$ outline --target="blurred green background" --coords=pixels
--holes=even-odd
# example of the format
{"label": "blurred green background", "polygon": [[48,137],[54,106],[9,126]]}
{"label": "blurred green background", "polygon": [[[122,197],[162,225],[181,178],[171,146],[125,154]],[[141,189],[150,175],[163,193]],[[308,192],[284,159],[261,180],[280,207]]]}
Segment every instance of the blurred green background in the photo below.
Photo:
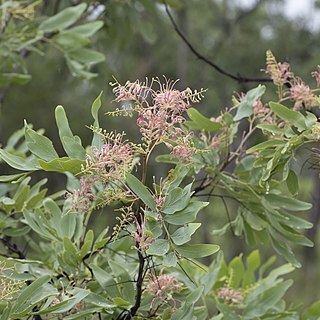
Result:
{"label": "blurred green background", "polygon": [[[206,116],[217,116],[221,110],[231,105],[231,97],[236,92],[247,91],[259,83],[238,81],[222,74],[195,55],[177,33],[161,0],[108,0],[102,1],[42,0],[36,7],[36,16],[50,16],[66,7],[84,2],[94,9],[90,20],[102,20],[105,24],[92,38],[91,47],[105,56],[105,61],[95,65],[91,70],[99,75],[91,80],[72,76],[68,68],[63,54],[52,46],[44,47],[43,56],[33,51],[24,58],[25,67],[33,78],[26,84],[0,87],[0,144],[4,145],[11,134],[23,126],[23,118],[37,129],[45,127],[46,135],[58,144],[58,134],[54,122],[54,109],[59,103],[65,107],[74,133],[81,137],[85,145],[90,143],[91,131],[85,126],[91,124],[90,106],[95,97],[103,90],[103,113],[112,110],[116,107],[109,82],[115,77],[120,83],[157,76],[180,80],[177,85],[180,89],[189,86],[193,89],[208,88],[204,100],[197,106]],[[199,55],[214,63],[227,72],[239,77],[266,78],[264,71],[266,50],[271,49],[278,61],[289,61],[294,72],[308,83],[315,83],[310,74],[320,62],[320,15],[319,2],[310,0],[169,0],[168,7],[179,29]],[[317,230],[320,213],[319,199],[320,193],[318,170],[311,167],[309,163],[303,166],[310,153],[308,149],[300,151],[301,155],[296,162],[297,168],[302,167],[301,195],[305,200],[313,202],[314,206],[309,218],[315,225],[308,235],[316,243],[316,247],[299,249],[298,256],[303,262],[303,269],[295,271],[296,282],[290,293],[293,302],[310,302],[320,298],[320,287],[319,234]],[[223,238],[213,238],[211,231],[227,222],[227,218],[223,205],[218,198],[202,212],[202,218],[206,223],[205,242],[220,243],[228,259],[239,252],[250,252],[245,243],[230,234]],[[101,126],[106,129],[126,130],[129,137],[135,134],[133,123],[130,119],[114,118],[101,115]],[[53,191],[64,186],[65,177],[53,175],[49,185]],[[114,223],[114,218],[98,212],[94,218],[96,224]],[[165,175],[166,167],[154,164],[154,175]],[[261,248],[264,258],[273,254],[270,248]],[[0,34],[0,49],[5,48],[6,38]],[[235,203],[228,203],[230,215],[236,210]],[[0,170],[3,175],[8,169],[1,164]],[[301,291],[305,297],[301,300]]]}

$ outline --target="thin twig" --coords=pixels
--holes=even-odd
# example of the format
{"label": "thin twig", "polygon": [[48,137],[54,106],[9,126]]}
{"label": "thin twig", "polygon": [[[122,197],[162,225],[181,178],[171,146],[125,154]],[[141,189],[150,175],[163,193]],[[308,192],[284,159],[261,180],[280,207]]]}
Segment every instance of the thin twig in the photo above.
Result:
{"label": "thin twig", "polygon": [[257,82],[261,83],[262,82],[272,82],[272,80],[268,78],[254,77],[245,77],[240,75],[239,73],[235,74],[229,72],[224,70],[218,65],[212,61],[207,58],[197,51],[191,43],[181,31],[178,26],[176,22],[171,14],[165,1],[163,1],[163,2],[165,6],[165,10],[176,32],[188,47],[193,54],[200,60],[204,62],[212,67],[218,72],[223,75],[232,79],[240,83]]}

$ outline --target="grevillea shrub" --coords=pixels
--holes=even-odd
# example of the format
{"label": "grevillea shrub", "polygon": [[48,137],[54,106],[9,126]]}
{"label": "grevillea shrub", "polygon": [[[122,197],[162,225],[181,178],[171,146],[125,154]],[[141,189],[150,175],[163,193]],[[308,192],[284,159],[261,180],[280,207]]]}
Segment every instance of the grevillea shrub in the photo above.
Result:
{"label": "grevillea shrub", "polygon": [[[99,126],[98,112],[101,106],[101,94],[94,102],[91,109],[93,120],[91,128],[93,136],[91,145],[84,147],[80,138],[72,133],[63,106],[56,107],[55,118],[65,155],[60,157],[49,139],[26,122],[24,128],[12,136],[5,147],[0,150],[0,158],[18,172],[14,174],[1,176],[0,221],[1,234],[0,297],[1,320],[10,319],[215,319],[320,319],[320,305],[316,301],[310,308],[285,305],[284,296],[293,281],[283,276],[302,266],[292,251],[299,246],[313,246],[303,233],[311,224],[300,217],[300,212],[308,211],[312,205],[299,199],[299,181],[297,164],[294,160],[297,150],[306,144],[320,140],[320,126],[313,111],[319,104],[320,72],[315,70],[316,89],[312,89],[293,73],[287,63],[278,63],[268,51],[266,71],[274,82],[276,90],[275,101],[266,101],[263,96],[266,88],[261,85],[233,99],[233,106],[214,118],[206,118],[194,107],[204,98],[205,90],[176,90],[176,83],[165,78],[142,82],[113,83],[113,91],[119,108],[107,115],[126,117],[129,125],[135,125],[141,141],[135,143],[123,132],[107,132]],[[215,221],[215,217],[223,210],[227,212],[224,227],[210,231],[218,237],[230,230],[253,248],[248,256],[238,255],[227,264],[219,245],[200,242],[203,227],[199,221]],[[57,172],[67,176],[68,182],[60,192],[48,195],[44,186],[48,179],[33,182],[34,171]],[[262,260],[257,249],[260,244],[271,245],[275,254],[284,258],[287,262],[274,268],[275,256]],[[151,179],[150,156],[156,156],[156,161],[167,163],[168,175]],[[106,224],[100,233],[90,229],[90,221],[94,221],[99,210],[106,214],[105,221],[117,221],[114,225]],[[263,139],[256,142],[255,132]]]}

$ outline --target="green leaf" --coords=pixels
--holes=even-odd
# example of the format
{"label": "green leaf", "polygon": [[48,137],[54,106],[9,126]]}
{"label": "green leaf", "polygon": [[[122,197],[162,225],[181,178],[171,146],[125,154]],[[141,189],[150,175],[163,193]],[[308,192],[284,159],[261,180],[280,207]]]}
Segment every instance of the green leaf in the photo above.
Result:
{"label": "green leaf", "polygon": [[86,9],[87,8],[87,4],[83,3],[76,6],[66,8],[57,14],[49,18],[44,21],[39,25],[39,29],[44,32],[49,32],[60,31],[65,29],[73,24],[79,19]]}
{"label": "green leaf", "polygon": [[40,166],[44,171],[51,172],[60,172],[62,173],[69,172],[75,175],[76,174],[80,173],[82,170],[82,168],[85,164],[85,160],[71,159],[67,157],[63,157],[63,158],[54,159],[54,160],[47,162],[40,160],[38,161]]}
{"label": "green leaf", "polygon": [[242,260],[242,256],[241,255],[236,257],[230,262],[228,269],[231,279],[232,279],[231,286],[235,288],[239,287],[241,281],[244,275],[244,265]]}
{"label": "green leaf", "polygon": [[173,242],[177,245],[182,245],[190,241],[191,239],[191,237],[195,232],[201,225],[201,223],[191,223],[189,224],[184,226],[178,229],[172,234],[171,238]]}
{"label": "green leaf", "polygon": [[97,76],[97,74],[88,71],[88,66],[87,66],[83,64],[78,61],[71,59],[67,53],[65,56],[65,57],[67,64],[73,76],[78,77],[85,79],[91,79]]}
{"label": "green leaf", "polygon": [[80,49],[69,51],[68,54],[71,59],[78,61],[86,65],[91,65],[96,64],[105,60],[105,56],[101,53],[97,51],[90,49],[84,48],[80,48]]}
{"label": "green leaf", "polygon": [[293,282],[292,280],[287,280],[277,284],[264,292],[260,295],[256,297],[255,302],[249,305],[244,311],[243,317],[248,318],[254,319],[264,315],[268,312],[266,311],[272,310],[280,300],[286,292]]}
{"label": "green leaf", "polygon": [[151,255],[162,256],[166,254],[169,251],[170,247],[168,240],[162,239],[156,239],[150,246],[147,251],[148,254]]}
{"label": "green leaf", "polygon": [[19,174],[7,175],[0,176],[0,183],[14,182],[20,179],[25,177],[28,173],[23,173]]}
{"label": "green leaf", "polygon": [[262,150],[270,148],[275,148],[279,146],[282,146],[286,143],[282,140],[274,139],[266,141],[265,141],[254,146],[250,148],[245,152],[247,153],[251,153]]}
{"label": "green leaf", "polygon": [[81,259],[82,258],[91,250],[94,239],[94,234],[93,230],[90,229],[86,234],[84,241],[79,254],[80,254]]}
{"label": "green leaf", "polygon": [[70,28],[69,31],[76,33],[82,34],[83,36],[90,37],[96,33],[97,31],[103,27],[103,22],[101,21],[94,21],[92,22],[91,22]]}
{"label": "green leaf", "polygon": [[150,192],[144,184],[138,179],[133,175],[129,173],[127,173],[126,177],[126,181],[129,187],[149,208],[155,212],[157,211],[156,205],[152,196]]}
{"label": "green leaf", "polygon": [[286,180],[287,187],[290,193],[294,196],[298,194],[299,188],[299,183],[298,178],[296,174],[293,170],[289,170],[289,172],[288,176]]}
{"label": "green leaf", "polygon": [[[63,32],[58,34],[54,37],[52,39],[56,44],[64,49],[66,55],[70,57],[70,52],[77,50],[89,44],[90,43],[90,39],[85,36],[81,34],[69,31],[68,31]],[[77,60],[79,59],[74,59]]]}
{"label": "green leaf", "polygon": [[179,225],[183,225],[187,223],[193,222],[195,220],[198,213],[201,209],[205,207],[210,203],[206,202],[198,201],[193,201],[189,203],[189,204],[186,208],[171,215],[166,215],[164,219],[166,221],[170,223],[170,224]]}
{"label": "green leaf", "polygon": [[91,291],[78,288],[74,288],[72,291],[72,296],[61,302],[48,308],[43,309],[39,312],[35,312],[35,314],[39,314],[60,313],[64,313],[70,310],[77,304],[90,294],[90,292]]}
{"label": "green leaf", "polygon": [[91,264],[90,267],[92,268],[93,272],[95,278],[102,288],[104,288],[108,286],[109,285],[110,277],[110,273],[107,272],[98,266],[94,264]]}
{"label": "green leaf", "polygon": [[28,148],[33,154],[42,159],[46,161],[49,161],[59,157],[53,146],[52,141],[48,138],[40,134],[33,130],[25,123],[25,135],[26,143]]}
{"label": "green leaf", "polygon": [[81,260],[78,254],[77,248],[76,247],[73,243],[68,237],[64,237],[63,242],[63,244],[65,251],[63,255],[63,258],[66,263],[73,267],[78,267],[78,265]]}
{"label": "green leaf", "polygon": [[73,135],[71,130],[69,124],[64,108],[61,106],[57,106],[55,110],[55,115],[57,126],[59,130],[59,136],[62,143],[63,147],[67,154],[71,159],[78,159],[85,160],[86,152],[82,145],[79,137]]}
{"label": "green leaf", "polygon": [[204,294],[206,294],[206,295],[211,291],[215,284],[218,279],[223,262],[223,252],[219,251],[217,255],[217,257],[210,265],[207,271],[207,272],[202,279],[200,283],[204,285]]}
{"label": "green leaf", "polygon": [[8,152],[3,149],[0,149],[0,158],[13,168],[23,171],[34,171],[39,169],[40,168],[36,166],[31,162],[26,159],[12,154]]}
{"label": "green leaf", "polygon": [[[92,116],[94,119],[94,123],[93,125],[95,129],[98,129],[100,127],[99,120],[99,110],[101,106],[101,98],[103,91],[101,91],[97,98],[96,98],[92,104],[91,108],[91,112]],[[102,147],[103,143],[103,139],[101,135],[96,132],[93,132],[93,137],[91,145],[99,149]]]}
{"label": "green leaf", "polygon": [[308,210],[312,208],[312,204],[305,202],[292,198],[287,197],[274,194],[265,194],[264,197],[273,207],[280,207],[288,210],[297,211],[304,211]]}
{"label": "green leaf", "polygon": [[179,246],[174,249],[182,256],[188,258],[199,258],[208,256],[213,254],[217,252],[221,248],[217,245],[211,244],[184,244],[186,245]]}
{"label": "green leaf", "polygon": [[201,130],[216,131],[222,128],[222,124],[220,123],[211,121],[211,120],[204,116],[198,111],[194,108],[190,108],[187,112],[189,117],[193,121],[187,121],[186,123],[189,127],[190,129],[195,130]]}
{"label": "green leaf", "polygon": [[259,85],[259,86],[253,89],[249,90],[238,106],[237,108],[237,112],[234,118],[234,121],[238,121],[242,119],[243,118],[251,116],[253,113],[253,103],[259,99],[264,93],[266,89],[266,87],[262,85]]}
{"label": "green leaf", "polygon": [[3,87],[9,84],[13,83],[21,85],[23,85],[27,83],[31,80],[31,75],[27,74],[9,73],[0,73],[0,87]]}
{"label": "green leaf", "polygon": [[174,252],[170,252],[169,254],[165,255],[164,259],[163,260],[163,265],[169,267],[175,267],[177,264],[177,258]]}
{"label": "green leaf", "polygon": [[269,133],[276,134],[283,134],[284,130],[283,128],[279,128],[277,125],[273,124],[258,124],[257,127],[258,128],[264,131],[271,132]]}
{"label": "green leaf", "polygon": [[302,316],[302,320],[319,320],[320,316],[320,301],[316,301],[309,307],[308,308],[308,309],[303,312]]}
{"label": "green leaf", "polygon": [[184,189],[177,187],[170,191],[166,197],[165,200],[162,210],[163,213],[168,214],[172,214],[175,212],[180,211],[186,207],[190,199],[191,195],[191,190],[192,184],[187,185]]}
{"label": "green leaf", "polygon": [[57,294],[58,293],[56,290],[49,292],[45,291],[44,284],[48,283],[51,277],[48,274],[37,279],[24,289],[21,292],[16,299],[15,302],[12,312],[13,312],[13,316],[15,315],[17,316],[22,313],[27,309],[31,308],[32,310],[32,305],[35,303],[39,302],[45,298],[53,294],[53,292]]}
{"label": "green leaf", "polygon": [[102,308],[100,307],[95,307],[93,308],[86,308],[86,310],[84,311],[77,312],[74,314],[68,316],[64,316],[63,320],[76,320],[80,319],[81,320],[86,319],[90,317],[95,314],[96,314],[100,312]]}
{"label": "green leaf", "polygon": [[298,128],[300,130],[305,130],[309,128],[306,125],[304,116],[303,116],[300,112],[291,110],[285,106],[282,105],[278,103],[272,102],[270,102],[269,105],[271,109],[277,116],[283,120],[287,121],[291,124]]}

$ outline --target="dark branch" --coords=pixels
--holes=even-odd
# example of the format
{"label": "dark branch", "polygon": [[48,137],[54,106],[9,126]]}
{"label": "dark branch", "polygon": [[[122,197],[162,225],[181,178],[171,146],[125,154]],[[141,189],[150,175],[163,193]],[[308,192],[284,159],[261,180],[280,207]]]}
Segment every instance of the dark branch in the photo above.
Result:
{"label": "dark branch", "polygon": [[194,47],[184,35],[179,28],[176,22],[171,14],[165,1],[163,1],[163,2],[165,6],[165,10],[176,32],[188,47],[193,54],[200,60],[211,66],[213,68],[218,72],[223,75],[241,83],[256,82],[272,82],[272,80],[268,78],[252,77],[246,77],[242,76],[239,74],[235,74],[228,72],[224,70],[218,65],[212,61],[208,59],[196,50]]}

